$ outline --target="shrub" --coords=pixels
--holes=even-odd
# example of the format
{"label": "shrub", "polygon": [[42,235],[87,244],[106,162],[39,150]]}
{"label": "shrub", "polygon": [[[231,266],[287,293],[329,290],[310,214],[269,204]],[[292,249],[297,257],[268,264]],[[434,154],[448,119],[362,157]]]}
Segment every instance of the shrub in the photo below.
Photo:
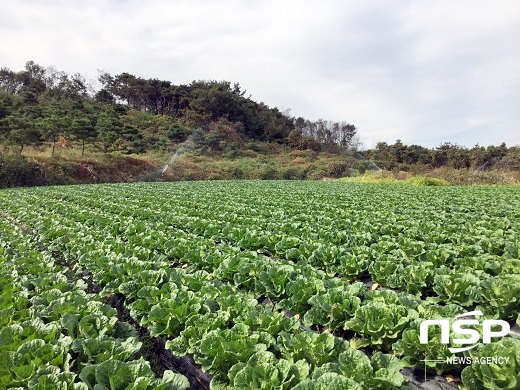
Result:
{"label": "shrub", "polygon": [[333,163],[329,170],[328,175],[332,177],[338,178],[342,176],[348,167],[348,163],[337,162]]}
{"label": "shrub", "polygon": [[4,188],[18,186],[28,186],[37,184],[36,179],[38,171],[36,166],[28,161],[24,156],[9,154],[0,154],[0,188]]}
{"label": "shrub", "polygon": [[307,164],[307,162],[304,158],[300,157],[297,157],[290,161],[289,165],[295,166],[299,165],[303,165]]}
{"label": "shrub", "polygon": [[242,169],[239,167],[232,167],[229,172],[231,176],[232,179],[244,179],[245,174],[244,173],[243,169]]}
{"label": "shrub", "polygon": [[304,150],[293,150],[293,151],[289,153],[289,156],[296,158],[300,158],[304,159],[315,160],[317,157],[317,153],[314,151],[310,149],[306,149]]}
{"label": "shrub", "polygon": [[260,179],[263,180],[275,180],[279,178],[278,175],[278,171],[273,167],[269,166],[265,166],[261,172],[260,175]]}
{"label": "shrub", "polygon": [[273,154],[277,154],[281,152],[281,147],[271,143],[256,141],[252,141],[245,144],[246,149],[249,149],[257,153],[263,154],[267,154],[271,155]]}
{"label": "shrub", "polygon": [[306,178],[306,172],[304,168],[300,167],[291,167],[284,169],[281,174],[282,178],[286,180],[302,180]]}
{"label": "shrub", "polygon": [[407,180],[408,183],[413,185],[430,186],[446,186],[451,184],[447,181],[443,179],[428,177],[422,177],[418,176]]}

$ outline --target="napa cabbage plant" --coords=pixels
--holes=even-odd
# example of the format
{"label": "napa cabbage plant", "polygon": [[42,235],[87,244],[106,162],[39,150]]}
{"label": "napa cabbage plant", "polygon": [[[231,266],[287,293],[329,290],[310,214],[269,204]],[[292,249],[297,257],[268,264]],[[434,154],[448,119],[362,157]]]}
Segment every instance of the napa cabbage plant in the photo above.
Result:
{"label": "napa cabbage plant", "polygon": [[303,321],[306,326],[317,324],[325,326],[332,331],[340,327],[343,327],[346,321],[352,318],[361,305],[361,299],[355,293],[354,288],[344,287],[336,287],[326,291],[324,294],[312,296],[308,301],[311,306],[310,310],[305,313]]}
{"label": "napa cabbage plant", "polygon": [[377,301],[371,301],[357,309],[353,318],[345,322],[344,328],[355,332],[362,336],[359,345],[366,346],[371,345],[378,346],[385,350],[389,350],[392,343],[399,338],[402,332],[408,325],[412,321],[418,317],[418,313],[414,310],[399,304],[388,304]]}
{"label": "napa cabbage plant", "polygon": [[79,375],[80,379],[87,385],[88,389],[103,390],[117,390],[121,389],[134,390],[150,390],[154,389],[165,390],[185,390],[189,388],[189,383],[186,377],[182,375],[168,370],[164,372],[163,377],[159,379],[156,378],[148,363],[142,359],[126,362],[110,359],[98,364],[88,365],[82,369]]}
{"label": "napa cabbage plant", "polygon": [[516,389],[520,388],[520,340],[509,337],[506,337],[498,341],[488,344],[481,344],[474,349],[469,351],[469,356],[475,360],[481,357],[500,357],[504,360],[499,364],[494,363],[486,364],[471,364],[462,370],[461,378],[465,389],[470,390]]}
{"label": "napa cabbage plant", "polygon": [[230,370],[228,374],[229,386],[225,385],[219,384],[218,380],[213,380],[211,384],[211,389],[265,389],[269,388],[274,389],[290,389],[309,377],[310,368],[307,362],[303,359],[295,362],[276,358],[273,353],[266,351],[261,351],[253,354],[248,361],[235,364]]}

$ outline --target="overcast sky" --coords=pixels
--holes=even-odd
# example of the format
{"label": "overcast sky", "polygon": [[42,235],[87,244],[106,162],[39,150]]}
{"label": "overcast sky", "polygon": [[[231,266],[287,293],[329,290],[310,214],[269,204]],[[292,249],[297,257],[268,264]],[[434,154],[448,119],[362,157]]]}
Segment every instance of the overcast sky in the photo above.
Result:
{"label": "overcast sky", "polygon": [[0,65],[19,72],[28,60],[95,79],[99,69],[114,74],[126,72],[145,78],[158,78],[178,84],[187,84],[194,80],[225,80],[239,83],[253,99],[281,109],[290,109],[293,116],[314,120],[321,118],[354,123],[366,147],[373,147],[377,141],[393,142],[399,138],[405,143],[434,147],[446,141],[467,146],[505,143],[509,145],[520,144],[520,1],[442,1],[375,1],[367,0],[351,1],[329,0],[313,1],[221,0],[217,1],[69,0],[0,0]]}

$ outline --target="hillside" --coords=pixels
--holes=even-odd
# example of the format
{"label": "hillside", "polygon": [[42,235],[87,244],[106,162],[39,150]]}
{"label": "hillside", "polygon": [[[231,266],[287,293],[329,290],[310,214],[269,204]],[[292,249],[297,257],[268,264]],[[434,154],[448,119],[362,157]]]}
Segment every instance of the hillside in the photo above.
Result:
{"label": "hillside", "polygon": [[[375,163],[367,160],[360,160],[348,155],[339,155],[328,153],[319,153],[308,150],[278,151],[274,149],[269,153],[263,154],[250,150],[242,151],[241,156],[231,157],[198,155],[191,152],[178,155],[150,155],[143,156],[109,155],[94,153],[82,158],[71,153],[64,157],[56,156],[50,157],[41,152],[32,151],[28,157],[15,154],[0,154],[0,188],[26,186],[145,181],[223,180],[245,179],[264,180],[321,180],[343,178],[356,181],[383,182],[399,182],[416,177],[429,177],[442,179],[451,184],[507,184],[520,183],[520,171],[499,169],[477,170],[465,168],[459,169],[444,166],[439,168],[427,169],[422,165],[410,165],[408,171],[400,170],[377,170]],[[366,170],[366,166],[373,168]],[[61,154],[58,148],[56,153]]]}
{"label": "hillside", "polygon": [[[388,171],[385,175],[401,178],[413,175],[429,175],[442,178],[457,184],[515,182],[519,181],[520,161],[520,148],[505,145],[467,148],[447,143],[431,149],[416,145],[405,145],[399,139],[393,144],[379,142],[374,149],[365,150],[360,143],[356,126],[345,121],[339,122],[291,117],[289,109],[284,111],[249,98],[240,85],[225,81],[194,81],[188,85],[176,85],[169,81],[143,78],[126,73],[115,75],[100,73],[97,87],[91,86],[81,74],[70,75],[51,67],[43,67],[30,61],[22,71],[0,68],[0,187],[35,185],[154,180],[267,179],[319,179],[361,175],[368,171]],[[179,157],[161,175],[163,168],[174,155]]]}

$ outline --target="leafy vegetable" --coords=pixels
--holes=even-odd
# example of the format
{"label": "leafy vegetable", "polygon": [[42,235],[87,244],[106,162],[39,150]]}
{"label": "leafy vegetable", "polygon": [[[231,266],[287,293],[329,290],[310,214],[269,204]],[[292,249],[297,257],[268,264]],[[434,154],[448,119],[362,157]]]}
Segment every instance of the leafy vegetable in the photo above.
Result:
{"label": "leafy vegetable", "polygon": [[208,333],[212,330],[224,329],[228,327],[230,316],[229,312],[223,311],[219,311],[214,313],[209,313],[199,316],[193,316],[187,319],[185,325],[185,329],[181,331],[180,336],[172,340],[168,340],[164,348],[171,349],[173,353],[182,356],[188,354],[194,354],[200,345],[201,341],[201,335]]}
{"label": "leafy vegetable", "polygon": [[308,303],[312,306],[310,310],[305,313],[304,320],[304,324],[308,326],[315,324],[320,324],[325,326],[333,331],[339,327],[344,327],[345,321],[352,318],[354,314],[361,304],[360,298],[354,295],[350,288],[337,287],[328,290],[327,292],[321,295],[315,295],[309,299]]}
{"label": "leafy vegetable", "polygon": [[[0,388],[82,388],[78,373],[99,390],[115,385],[109,379],[118,377],[129,388],[154,388],[160,384],[145,372],[128,366],[139,346],[133,327],[118,320],[118,312],[101,301],[117,292],[125,296],[124,304],[138,323],[156,335],[168,337],[167,347],[177,354],[191,353],[214,376],[213,385],[230,388],[269,387],[271,382],[280,387],[341,388],[409,389],[399,371],[406,364],[419,364],[425,358],[440,359],[449,357],[448,345],[437,342],[441,328],[430,328],[430,345],[417,342],[420,322],[425,319],[449,319],[470,310],[482,310],[487,318],[518,321],[520,261],[518,257],[520,192],[512,187],[399,188],[328,182],[222,182],[151,183],[0,190],[0,354],[4,362],[0,369]],[[466,367],[462,380],[468,388],[514,387],[515,367]],[[513,356],[519,346],[506,340],[492,342],[504,355]],[[459,371],[463,366],[435,362],[430,368]],[[103,290],[97,295],[85,280],[90,278]],[[372,351],[394,352],[400,359]],[[367,346],[371,359],[361,351],[360,346]],[[299,372],[299,385],[292,373]],[[110,375],[101,374],[101,364]],[[397,294],[386,287],[403,290]],[[311,332],[309,326],[323,334]]]}
{"label": "leafy vegetable", "polygon": [[78,354],[77,361],[80,363],[99,363],[111,359],[125,361],[131,357],[140,350],[142,343],[131,337],[123,341],[105,336],[94,338],[79,338],[75,339],[72,345],[72,350]]}
{"label": "leafy vegetable", "polygon": [[285,332],[281,332],[278,338],[276,348],[286,360],[298,361],[304,359],[313,366],[320,366],[326,363],[336,360],[342,352],[350,348],[347,342],[328,333],[317,334],[312,332],[303,332],[295,334],[290,334]]}
{"label": "leafy vegetable", "polygon": [[[465,387],[469,390],[515,389],[520,388],[520,340],[506,337],[498,341],[490,344],[481,344],[474,350],[469,350],[469,356],[475,360],[472,364],[466,367],[462,372],[462,380]],[[503,358],[500,362],[487,362],[488,357]],[[482,362],[476,362],[480,358],[487,359]]]}
{"label": "leafy vegetable", "polygon": [[195,352],[194,356],[196,361],[206,370],[211,370],[221,376],[225,377],[233,365],[240,362],[245,362],[256,352],[262,351],[266,350],[268,346],[259,342],[263,338],[261,334],[256,332],[250,334],[248,326],[244,324],[237,324],[230,329],[216,330],[209,331],[202,337],[199,348]]}
{"label": "leafy vegetable", "polygon": [[267,388],[286,389],[291,388],[301,382],[309,376],[309,365],[304,359],[293,363],[283,359],[277,359],[271,352],[265,351],[254,353],[246,363],[238,363],[231,368],[228,375],[231,387],[236,388],[265,389]]}
{"label": "leafy vegetable", "polygon": [[349,348],[339,354],[337,359],[317,367],[313,370],[313,378],[317,378],[328,372],[334,372],[340,374],[357,382],[362,383],[369,378],[373,376],[373,369],[370,363],[370,360],[365,353]]}
{"label": "leafy vegetable", "polygon": [[185,321],[199,312],[202,307],[202,303],[200,298],[190,291],[181,291],[171,298],[163,300],[151,308],[148,318],[151,325],[151,336],[163,335],[178,336],[184,327]]}
{"label": "leafy vegetable", "polygon": [[295,390],[326,390],[330,389],[347,390],[361,390],[364,388],[362,386],[351,379],[343,376],[339,374],[330,372],[332,373],[325,373],[318,378],[314,379],[308,379],[293,388]]}
{"label": "leafy vegetable", "polygon": [[434,276],[434,290],[442,301],[449,303],[455,303],[464,306],[470,306],[476,301],[478,301],[481,290],[480,284],[481,284],[483,277],[482,273],[478,276],[475,271],[468,270],[453,272],[449,272],[443,269]]}
{"label": "leafy vegetable", "polygon": [[322,280],[315,278],[306,278],[300,277],[294,280],[288,281],[285,289],[287,297],[278,302],[280,306],[298,313],[305,313],[310,307],[308,300],[312,297],[326,291]]}
{"label": "leafy vegetable", "polygon": [[418,317],[417,312],[404,306],[396,304],[386,304],[376,301],[372,301],[356,310],[354,317],[345,323],[345,329],[353,330],[362,336],[363,345],[375,345],[380,346],[385,349],[389,349],[391,343],[397,339],[408,324],[414,319]]}
{"label": "leafy vegetable", "polygon": [[506,275],[508,274],[499,276],[487,278],[482,282],[480,292],[480,300],[482,303],[483,311],[497,316],[504,319],[513,319],[516,314],[520,311],[520,274]]}
{"label": "leafy vegetable", "polygon": [[128,362],[124,362],[117,360],[108,360],[101,363],[87,366],[83,368],[79,376],[89,389],[126,390],[149,390],[155,389],[174,390],[184,390],[189,388],[189,383],[186,377],[166,370],[162,379],[155,379],[155,376],[148,364],[143,360],[137,360]]}

